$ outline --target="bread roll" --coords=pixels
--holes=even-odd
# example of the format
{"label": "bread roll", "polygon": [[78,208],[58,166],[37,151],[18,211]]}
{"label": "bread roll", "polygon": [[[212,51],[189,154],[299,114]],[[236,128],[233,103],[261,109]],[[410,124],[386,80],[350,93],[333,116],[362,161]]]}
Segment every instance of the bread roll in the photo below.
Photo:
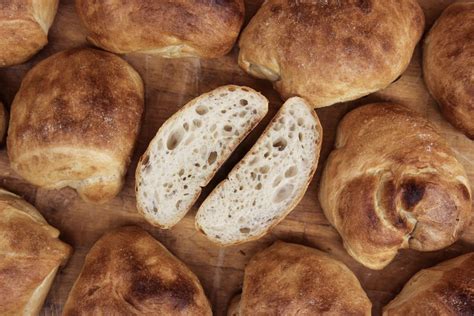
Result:
{"label": "bread roll", "polygon": [[299,245],[277,242],[255,256],[249,263],[245,269],[243,288],[240,303],[234,302],[229,315],[238,315],[242,316],[253,315],[371,315],[371,303],[356,277],[344,264],[317,250]]}
{"label": "bread roll", "polygon": [[474,1],[468,2],[456,2],[449,6],[435,23],[426,39],[424,47],[423,65],[424,77],[427,86],[430,92],[439,105],[443,114],[450,123],[462,131],[470,138],[474,140]]}
{"label": "bread roll", "polygon": [[106,52],[90,49],[73,49],[56,54],[43,61],[30,70],[24,79],[12,105],[7,145],[12,168],[28,181],[38,186],[50,189],[62,188],[68,186],[76,189],[83,199],[98,203],[108,201],[120,191],[138,133],[144,105],[144,92],[141,78],[131,66],[117,56]]}
{"label": "bread roll", "polygon": [[474,315],[474,253],[469,253],[447,261],[428,269],[422,270],[413,276],[404,287],[398,296],[385,307],[383,315],[387,316],[430,315],[441,315],[445,316],[468,315]]}
{"label": "bread roll", "polygon": [[230,85],[217,88],[194,99],[184,106],[162,125],[144,153],[138,164],[136,172],[136,191],[137,209],[149,223],[162,228],[170,228],[179,222],[191,208],[200,195],[202,188],[208,184],[216,173],[240,143],[264,117],[268,110],[268,99],[251,88]]}
{"label": "bread roll", "polygon": [[172,58],[181,57],[196,57],[213,58],[222,56],[230,51],[239,34],[244,19],[244,0],[211,1],[189,0],[130,0],[126,1],[112,0],[107,1],[97,0],[76,0],[77,11],[88,32],[88,40],[97,46],[115,53],[122,53],[139,52]]}
{"label": "bread roll", "polygon": [[58,6],[58,0],[9,0],[7,1],[0,1],[0,67],[3,67],[22,63],[28,60],[48,43],[48,32],[53,22]]}
{"label": "bread roll", "polygon": [[148,233],[137,227],[124,227],[108,233],[98,240],[88,253],[82,270],[69,295],[64,310],[63,316],[83,315],[212,315],[211,308],[197,277],[180,261]]}
{"label": "bread roll", "polygon": [[0,315],[38,315],[60,266],[64,265],[69,257],[73,249],[58,239],[59,231],[48,224],[42,216],[35,208],[19,197],[0,188]]}
{"label": "bread roll", "polygon": [[410,248],[422,251],[432,251],[441,249],[454,243],[469,224],[471,216],[471,190],[465,170],[457,160],[447,143],[427,120],[418,114],[400,105],[389,103],[380,103],[363,106],[352,111],[342,121],[338,129],[335,149],[330,155],[321,179],[320,199],[321,205],[327,218],[340,234],[348,253],[362,264],[372,269],[381,269],[390,263],[400,248]]}
{"label": "bread roll", "polygon": [[303,97],[316,107],[328,106],[338,102],[353,100],[384,88],[399,77],[408,66],[415,47],[423,32],[424,26],[424,15],[416,0],[307,1],[285,0],[267,0],[244,30],[240,39],[239,65],[251,75],[271,81],[284,99],[294,96]]}
{"label": "bread roll", "polygon": [[254,145],[242,160],[232,169],[227,178],[217,186],[201,205],[196,215],[196,228],[200,231],[210,240],[222,246],[227,246],[246,242],[260,238],[285,218],[298,204],[303,197],[312,179],[318,164],[323,135],[322,126],[316,113],[311,106],[302,98],[295,97],[286,101]]}

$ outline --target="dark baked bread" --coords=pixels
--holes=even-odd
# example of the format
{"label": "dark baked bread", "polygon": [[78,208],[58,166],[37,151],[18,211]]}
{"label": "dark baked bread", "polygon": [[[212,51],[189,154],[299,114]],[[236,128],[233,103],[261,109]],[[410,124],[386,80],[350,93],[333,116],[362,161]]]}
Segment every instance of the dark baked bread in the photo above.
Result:
{"label": "dark baked bread", "polygon": [[330,154],[322,177],[320,189],[320,201],[326,217],[341,235],[346,249],[358,261],[371,269],[381,269],[391,262],[400,248],[411,248],[421,251],[432,251],[441,249],[454,243],[469,224],[471,216],[471,191],[467,176],[463,167],[456,159],[452,150],[430,122],[417,113],[397,104],[381,103],[363,106],[354,110],[345,116],[338,129],[335,150]]}
{"label": "dark baked bread", "polygon": [[294,96],[303,97],[316,107],[324,107],[336,103],[355,99],[386,87],[400,76],[409,64],[415,47],[423,32],[424,26],[424,15],[416,0],[303,1],[293,0],[267,0],[244,30],[239,42],[240,49],[239,64],[246,71],[254,76],[272,81],[284,99]]}
{"label": "dark baked bread", "polygon": [[117,53],[140,52],[159,55],[165,57],[189,57],[193,56],[209,58],[219,57],[229,52],[237,38],[244,19],[244,0],[213,1],[191,0],[129,0],[125,1],[113,0],[106,1],[100,0],[76,0],[76,8],[88,32],[88,39],[94,44],[104,49]]}
{"label": "dark baked bread", "polygon": [[162,245],[145,231],[137,227],[124,227],[108,233],[98,240],[89,252],[87,256],[82,270],[70,293],[64,309],[63,316],[82,315],[197,315],[212,315],[211,308],[197,277],[180,261],[175,257]]}
{"label": "dark baked bread", "polygon": [[467,2],[456,2],[449,6],[435,23],[426,39],[424,47],[423,65],[424,77],[427,87],[440,106],[442,113],[450,123],[465,133],[469,138],[474,139],[474,1]]}
{"label": "dark baked bread", "polygon": [[113,54],[93,49],[74,49],[55,54],[39,63],[27,73],[15,98],[12,105],[7,143],[9,156],[12,168],[28,181],[36,185],[50,189],[62,188],[67,186],[75,188],[83,199],[94,202],[104,202],[113,198],[122,188],[125,175],[139,130],[144,104],[144,92],[142,80],[137,72],[126,62]]}
{"label": "dark baked bread", "polygon": [[48,43],[48,32],[53,22],[58,6],[58,0],[5,0],[0,2],[0,67],[23,63],[29,59]]}
{"label": "dark baked bread", "polygon": [[42,216],[33,206],[14,194],[0,188],[0,315],[38,315],[41,309],[60,266],[64,265],[71,254],[71,247],[59,240],[59,231],[48,224]]}
{"label": "dark baked bread", "polygon": [[413,276],[404,287],[397,297],[385,306],[383,316],[431,315],[455,316],[460,315],[474,315],[474,253],[469,253],[447,261],[430,268],[422,270]]}
{"label": "dark baked bread", "polygon": [[299,245],[280,242],[276,242],[275,244],[253,257],[245,269],[243,288],[240,303],[234,300],[228,315],[238,315],[242,316],[255,315],[371,315],[371,303],[356,277],[344,264],[317,250]]}

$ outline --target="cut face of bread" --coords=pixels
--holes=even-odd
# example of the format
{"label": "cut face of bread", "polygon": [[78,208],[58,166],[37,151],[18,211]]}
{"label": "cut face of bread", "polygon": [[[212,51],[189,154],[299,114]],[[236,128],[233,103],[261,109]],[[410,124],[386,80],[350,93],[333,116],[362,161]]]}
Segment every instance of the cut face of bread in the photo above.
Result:
{"label": "cut face of bread", "polygon": [[250,88],[234,86],[224,86],[201,96],[187,104],[167,121],[162,126],[142,157],[138,165],[136,174],[137,208],[151,224],[165,228],[170,228],[183,218],[199,196],[202,187],[206,186],[216,172],[238,145],[260,121],[268,111],[268,102],[266,98]]}
{"label": "cut face of bread", "polygon": [[227,245],[239,243],[258,238],[283,219],[297,204],[303,196],[316,169],[319,157],[322,137],[322,131],[318,117],[310,105],[300,98],[291,98],[285,103],[257,142],[249,152],[230,173],[228,179],[223,181],[209,196],[200,207],[196,217],[196,226],[211,240],[222,245]]}

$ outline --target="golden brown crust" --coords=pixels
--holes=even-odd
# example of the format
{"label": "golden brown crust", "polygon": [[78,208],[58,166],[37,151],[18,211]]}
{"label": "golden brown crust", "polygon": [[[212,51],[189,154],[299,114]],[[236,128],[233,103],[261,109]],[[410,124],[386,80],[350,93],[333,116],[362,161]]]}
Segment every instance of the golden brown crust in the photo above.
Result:
{"label": "golden brown crust", "polygon": [[144,92],[141,78],[130,65],[115,55],[105,52],[92,49],[73,49],[56,54],[41,62],[28,72],[12,104],[10,123],[7,142],[10,161],[13,169],[30,182],[41,187],[51,188],[74,187],[84,199],[96,202],[103,202],[111,199],[120,191],[138,133],[144,106]]}
{"label": "golden brown crust", "polygon": [[25,62],[46,45],[48,41],[47,37],[48,31],[52,23],[58,7],[58,0],[50,0],[46,1],[38,0],[0,0],[0,67],[8,66]]}
{"label": "golden brown crust", "polygon": [[64,316],[79,315],[212,315],[211,308],[197,277],[181,262],[156,240],[145,231],[137,227],[124,227],[104,235],[92,248],[87,256],[81,273],[69,295],[64,311]]}
{"label": "golden brown crust", "polygon": [[239,315],[318,315],[322,314],[341,315],[370,315],[371,309],[371,303],[356,277],[344,264],[317,250],[299,245],[277,242],[275,244],[253,257],[245,269],[244,283]]}
{"label": "golden brown crust", "polygon": [[95,0],[76,0],[77,11],[88,31],[88,39],[97,46],[116,53],[143,52],[157,54],[166,57],[184,57],[195,56],[209,58],[219,57],[229,52],[238,36],[244,17],[244,0],[223,0],[215,1],[193,0],[177,0],[173,1],[165,0],[113,0],[109,1]]}
{"label": "golden brown crust", "polygon": [[454,3],[445,10],[432,28],[425,41],[423,61],[424,78],[429,91],[439,104],[443,114],[450,123],[461,130],[470,138],[474,140],[474,1]]}
{"label": "golden brown crust", "polygon": [[[71,248],[58,239],[59,231],[48,224],[36,209],[16,195],[0,189],[0,310],[2,315],[16,315],[20,314],[31,315],[38,313],[50,286],[41,286],[44,280],[53,272],[52,278],[57,268],[66,262],[71,253]],[[40,291],[35,294],[35,290]]]}
{"label": "golden brown crust", "polygon": [[267,0],[243,32],[239,42],[240,49],[239,62],[240,66],[252,75],[273,81],[275,87],[283,97],[300,96],[305,98],[316,107],[321,107],[344,101],[355,99],[386,87],[398,77],[408,66],[414,49],[422,34],[424,27],[424,17],[423,12],[415,0],[309,1],[287,0]]}
{"label": "golden brown crust", "polygon": [[383,316],[428,315],[442,315],[446,316],[467,315],[474,315],[474,253],[469,253],[444,262],[431,268],[422,270],[410,279],[396,298],[389,303],[384,309]]}
{"label": "golden brown crust", "polygon": [[386,266],[395,256],[400,248],[411,248],[422,251],[432,251],[446,247],[457,240],[465,227],[469,225],[471,214],[471,192],[466,173],[445,141],[428,121],[415,112],[396,104],[380,103],[363,106],[347,114],[339,126],[335,148],[329,157],[322,177],[320,193],[320,201],[326,216],[339,232],[349,253],[357,260],[369,268],[380,269]]}

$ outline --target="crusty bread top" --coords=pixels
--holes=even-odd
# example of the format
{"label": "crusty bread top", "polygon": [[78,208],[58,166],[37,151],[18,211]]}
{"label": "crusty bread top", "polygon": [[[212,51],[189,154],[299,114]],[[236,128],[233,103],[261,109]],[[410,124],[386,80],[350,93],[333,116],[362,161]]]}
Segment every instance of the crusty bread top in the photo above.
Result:
{"label": "crusty bread top", "polygon": [[463,131],[467,136],[474,140],[474,1],[468,2],[456,2],[449,6],[435,23],[425,41],[423,56],[424,79],[430,92],[440,105],[443,115],[456,127]]}
{"label": "crusty bread top", "polygon": [[244,0],[211,1],[193,0],[130,0],[126,1],[112,0],[107,1],[85,0],[76,0],[76,8],[89,34],[88,39],[96,45],[102,48],[116,53],[143,52],[161,55],[165,57],[184,57],[195,56],[209,58],[218,57],[226,54],[232,47],[239,34],[244,19]]}
{"label": "crusty bread top", "polygon": [[27,73],[12,104],[7,144],[12,167],[22,176],[33,184],[49,188],[60,188],[66,186],[77,187],[84,198],[94,201],[104,201],[113,197],[120,189],[139,130],[141,118],[144,107],[144,88],[139,74],[126,62],[113,54],[93,49],[73,49],[58,53],[42,61]]}
{"label": "crusty bread top", "polygon": [[415,47],[423,32],[424,26],[424,15],[416,0],[367,0],[325,1],[267,0],[242,33],[239,43],[240,48],[239,63],[241,67],[252,75],[273,81],[276,88],[284,98],[299,96],[306,99],[316,107],[322,107],[336,103],[355,99],[388,86],[392,82],[405,70],[408,65]]}
{"label": "crusty bread top", "polygon": [[398,249],[408,247],[422,251],[432,251],[447,247],[458,239],[464,228],[468,226],[471,218],[471,191],[465,170],[457,160],[446,142],[429,122],[420,115],[400,105],[388,103],[379,103],[360,107],[347,114],[339,125],[335,149],[329,156],[321,181],[320,201],[326,216],[339,232],[349,253],[357,260],[369,268],[380,269],[386,266],[397,254]]}
{"label": "crusty bread top", "polygon": [[24,62],[30,58],[48,42],[47,35],[50,27],[55,17],[59,0],[9,0],[7,1],[0,1],[0,67],[8,66]]}
{"label": "crusty bread top", "polygon": [[261,252],[251,259],[245,270],[241,303],[239,316],[256,315],[371,315],[371,303],[356,277],[344,264],[317,250],[299,245],[280,242],[276,242],[275,244]]}
{"label": "crusty bread top", "polygon": [[82,270],[70,293],[64,309],[64,316],[81,315],[197,315],[212,315],[211,308],[197,277],[180,261],[148,233],[137,227],[124,227],[108,233],[98,240],[88,253]]}
{"label": "crusty bread top", "polygon": [[402,290],[399,295],[384,308],[383,316],[430,315],[441,315],[445,316],[470,315],[474,315],[474,254],[473,252],[460,256],[419,272],[412,277]]}
{"label": "crusty bread top", "polygon": [[[41,308],[43,301],[38,301],[35,297],[42,296],[35,292],[52,271],[66,262],[71,253],[71,248],[58,239],[59,231],[48,224],[42,216],[35,208],[19,197],[9,192],[0,189],[0,314],[5,315],[16,315],[21,314],[32,315]],[[49,286],[40,290],[48,292]]]}

